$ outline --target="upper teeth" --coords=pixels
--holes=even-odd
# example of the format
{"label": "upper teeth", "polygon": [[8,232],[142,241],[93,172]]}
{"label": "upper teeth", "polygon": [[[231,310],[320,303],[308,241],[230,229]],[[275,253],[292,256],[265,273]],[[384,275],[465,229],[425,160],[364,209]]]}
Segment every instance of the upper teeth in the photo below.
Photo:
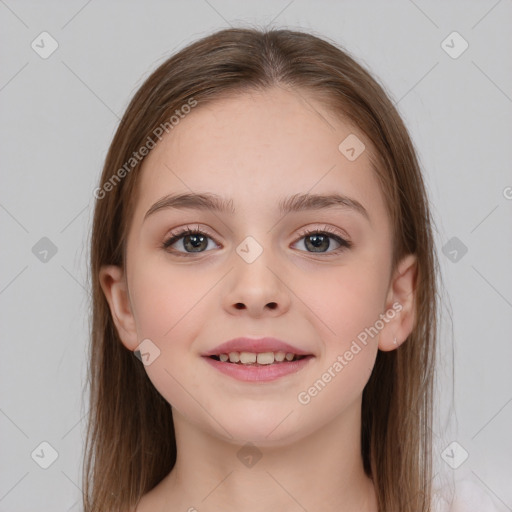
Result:
{"label": "upper teeth", "polygon": [[281,362],[285,360],[291,361],[296,357],[294,353],[276,352],[255,353],[247,352],[231,352],[228,354],[224,353],[219,355],[220,361],[225,362],[229,361],[233,363],[251,364],[256,363],[264,365],[271,364],[276,361]]}

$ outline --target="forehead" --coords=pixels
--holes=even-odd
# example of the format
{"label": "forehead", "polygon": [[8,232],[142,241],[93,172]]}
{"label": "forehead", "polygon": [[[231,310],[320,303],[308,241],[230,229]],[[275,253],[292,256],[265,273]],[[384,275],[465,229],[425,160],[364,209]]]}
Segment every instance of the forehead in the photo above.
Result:
{"label": "forehead", "polygon": [[[139,183],[136,217],[143,217],[152,204],[166,194],[211,192],[233,200],[237,212],[267,212],[269,204],[275,204],[283,198],[300,193],[339,193],[356,198],[377,216],[385,214],[384,201],[370,162],[371,145],[363,134],[305,92],[291,91],[276,87],[265,91],[245,92],[196,107],[187,115],[163,138],[145,159]],[[366,147],[357,158],[350,160],[343,152],[347,141],[359,152],[362,147],[353,144],[363,143]]]}

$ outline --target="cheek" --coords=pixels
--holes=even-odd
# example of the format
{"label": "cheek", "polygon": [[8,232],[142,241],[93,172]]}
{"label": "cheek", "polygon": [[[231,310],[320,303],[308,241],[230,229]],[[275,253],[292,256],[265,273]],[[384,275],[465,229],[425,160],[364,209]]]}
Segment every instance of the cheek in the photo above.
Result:
{"label": "cheek", "polygon": [[367,328],[374,325],[380,314],[384,312],[382,308],[386,297],[386,283],[383,277],[385,273],[379,267],[361,264],[355,265],[348,265],[342,268],[326,270],[326,276],[317,275],[317,279],[312,279],[303,280],[305,288],[298,292],[308,307],[315,315],[311,317],[311,321],[320,326],[325,346],[327,352],[336,353],[346,350],[354,339]]}
{"label": "cheek", "polygon": [[148,338],[151,342],[150,346],[157,356],[145,369],[154,386],[165,399],[185,415],[194,415],[194,403],[183,390],[182,386],[186,386],[187,391],[194,395],[199,384],[194,366],[197,362],[197,356],[191,348],[193,342],[198,336],[201,330],[201,318],[206,318],[205,308],[212,305],[203,298],[211,287],[210,280],[191,271],[175,270],[171,271],[168,265],[153,262],[134,267],[135,271],[129,284],[136,323],[139,342]]}
{"label": "cheek", "polygon": [[139,338],[148,338],[158,340],[159,345],[168,339],[172,339],[173,334],[190,313],[194,313],[195,308],[206,291],[207,285],[191,272],[171,269],[169,265],[165,265],[158,261],[149,262],[134,268],[133,278],[130,284],[130,289]]}
{"label": "cheek", "polygon": [[[302,290],[302,295],[306,298],[307,310],[316,313],[310,317],[310,322],[314,322],[322,338],[324,350],[323,356],[325,368],[320,370],[331,373],[320,373],[314,377],[320,381],[317,387],[324,396],[317,403],[332,400],[339,402],[341,396],[349,400],[361,393],[372,371],[376,356],[381,322],[380,317],[386,294],[385,271],[376,265],[370,265],[361,260],[359,264],[338,268],[336,272],[329,270],[329,279],[308,280],[307,290]],[[304,385],[309,386],[314,385],[314,380]],[[317,392],[312,389],[312,397]]]}
{"label": "cheek", "polygon": [[322,356],[322,363],[314,375],[310,375],[297,397],[302,417],[315,417],[317,422],[326,423],[330,421],[342,411],[346,410],[360,397],[373,369],[378,349],[378,331],[374,325],[379,321],[385,296],[385,283],[378,269],[367,266],[357,271],[352,267],[340,269],[328,279],[323,279],[312,285],[307,303],[310,309],[316,312],[321,321],[313,315],[310,321],[315,322],[322,337],[324,352]]}

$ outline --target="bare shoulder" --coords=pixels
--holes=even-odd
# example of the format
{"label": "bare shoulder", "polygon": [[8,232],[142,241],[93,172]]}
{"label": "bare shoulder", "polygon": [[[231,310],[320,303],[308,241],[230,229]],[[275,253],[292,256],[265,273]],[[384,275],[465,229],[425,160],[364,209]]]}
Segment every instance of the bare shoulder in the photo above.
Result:
{"label": "bare shoulder", "polygon": [[169,487],[168,484],[168,477],[166,477],[150,490],[141,497],[134,509],[128,512],[166,512],[169,510],[173,510],[177,504],[175,495]]}
{"label": "bare shoulder", "polygon": [[154,489],[142,496],[142,497],[134,508],[128,512],[156,512],[159,510],[158,507],[161,504],[157,498],[157,494]]}

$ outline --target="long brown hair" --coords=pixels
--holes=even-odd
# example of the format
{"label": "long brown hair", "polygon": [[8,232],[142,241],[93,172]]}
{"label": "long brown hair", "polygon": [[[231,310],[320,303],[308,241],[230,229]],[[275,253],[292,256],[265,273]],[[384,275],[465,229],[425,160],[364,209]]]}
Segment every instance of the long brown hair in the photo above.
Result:
{"label": "long brown hair", "polygon": [[185,105],[200,105],[249,89],[263,89],[278,85],[309,93],[358,128],[372,143],[372,165],[385,196],[393,230],[393,271],[402,256],[417,254],[418,272],[416,279],[416,325],[407,340],[396,350],[378,353],[374,369],[363,392],[361,445],[365,472],[373,479],[381,512],[429,512],[431,508],[433,383],[437,326],[436,283],[437,262],[433,239],[428,199],[413,143],[397,111],[381,85],[343,49],[334,43],[309,33],[276,29],[237,28],[219,31],[192,43],[164,62],[150,75],[132,99],[116,132],[107,155],[96,197],[91,243],[91,264],[92,314],[89,371],[90,402],[83,472],[84,512],[124,512],[132,507],[170,472],[177,460],[171,408],[151,383],[140,361],[121,343],[99,281],[100,267],[114,263],[124,269],[126,236],[137,195],[136,185],[143,159],[132,160],[142,146],[157,143],[162,125],[167,133],[172,130],[171,116]]}

